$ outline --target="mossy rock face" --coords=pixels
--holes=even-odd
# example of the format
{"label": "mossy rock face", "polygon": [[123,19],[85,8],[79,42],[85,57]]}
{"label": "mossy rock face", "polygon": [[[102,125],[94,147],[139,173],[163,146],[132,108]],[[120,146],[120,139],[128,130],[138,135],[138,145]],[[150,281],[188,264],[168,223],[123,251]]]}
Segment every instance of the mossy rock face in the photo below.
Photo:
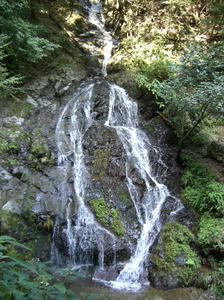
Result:
{"label": "mossy rock face", "polygon": [[32,137],[30,132],[23,129],[17,125],[10,124],[12,125],[7,127],[3,127],[0,130],[0,158],[2,158],[4,163],[8,166],[9,169],[12,169],[22,164],[27,162],[33,169],[39,170],[47,166],[51,166],[55,164],[55,158],[54,154],[50,151],[47,139],[42,133],[41,135],[41,130],[37,128],[34,131]]}
{"label": "mossy rock face", "polygon": [[[139,227],[135,209],[128,190],[125,180],[125,163],[123,151],[124,150],[116,134],[116,132],[98,123],[96,127],[93,125],[85,135],[84,147],[86,161],[86,165],[89,171],[91,177],[90,184],[88,185],[85,203],[88,204],[99,222],[109,230],[118,236],[128,240],[138,236]],[[107,113],[103,114],[107,110],[106,103],[100,103],[101,99],[96,99],[98,113],[100,120],[107,117]],[[129,222],[131,218],[134,222]]]}
{"label": "mossy rock face", "polygon": [[27,160],[31,167],[35,169],[39,170],[45,167],[45,166],[49,166],[54,165],[55,161],[55,157],[53,153],[52,154],[47,143],[47,141],[46,137],[41,134],[41,130],[37,128],[37,129],[34,130],[34,134],[27,157]]}
{"label": "mossy rock face", "polygon": [[7,165],[9,169],[11,169],[15,167],[20,165],[20,163],[21,157],[19,157],[24,149],[28,146],[30,142],[30,138],[28,132],[24,130],[19,126],[17,125],[11,124],[10,126],[6,127],[5,126],[0,129],[0,160],[2,160],[2,164]]}
{"label": "mossy rock face", "polygon": [[112,208],[107,204],[103,198],[99,198],[97,199],[93,199],[89,202],[99,222],[110,229],[111,230],[117,235],[122,237],[125,233],[124,225],[123,225],[120,214],[117,208]]}
{"label": "mossy rock face", "polygon": [[159,238],[158,243],[155,247],[151,256],[151,266],[149,270],[150,276],[150,281],[158,288],[163,288],[167,289],[171,288],[187,286],[191,284],[195,274],[200,265],[200,261],[199,258],[193,249],[191,245],[194,241],[194,236],[187,227],[176,222],[172,222],[167,224],[164,228]]}

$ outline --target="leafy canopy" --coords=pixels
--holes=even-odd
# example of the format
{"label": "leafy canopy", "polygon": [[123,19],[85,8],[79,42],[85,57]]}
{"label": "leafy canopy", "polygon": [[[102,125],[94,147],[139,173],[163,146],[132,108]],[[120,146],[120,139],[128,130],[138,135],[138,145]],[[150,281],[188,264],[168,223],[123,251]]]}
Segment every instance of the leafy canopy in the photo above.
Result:
{"label": "leafy canopy", "polygon": [[185,50],[178,64],[170,64],[170,77],[166,80],[161,82],[156,79],[152,81],[148,80],[147,75],[141,74],[139,85],[144,87],[152,92],[157,97],[157,102],[164,110],[163,112],[175,129],[177,135],[180,139],[180,145],[184,141],[195,128],[208,116],[223,116],[224,110],[224,77],[223,73],[224,69],[224,43],[218,43],[208,47],[204,45],[196,45],[190,50]]}
{"label": "leafy canopy", "polygon": [[[16,1],[4,0],[0,0],[0,28],[2,33],[8,36],[10,42],[7,47],[7,52],[10,56],[11,63],[10,65],[19,69],[21,68],[21,64],[33,62],[36,62],[44,57],[48,55],[49,51],[52,51],[59,46],[51,42],[46,38],[47,34],[46,30],[43,26],[35,24],[34,22],[31,22],[31,16],[33,8],[32,5],[32,1],[22,0]],[[34,9],[37,9],[36,5]]]}
{"label": "leafy canopy", "polygon": [[8,46],[7,39],[8,39],[6,35],[1,34],[0,37],[0,94],[4,96],[6,96],[15,92],[18,90],[17,85],[22,81],[22,77],[20,76],[15,75],[10,76],[10,74],[5,65],[2,61],[6,56],[5,52],[5,48]]}

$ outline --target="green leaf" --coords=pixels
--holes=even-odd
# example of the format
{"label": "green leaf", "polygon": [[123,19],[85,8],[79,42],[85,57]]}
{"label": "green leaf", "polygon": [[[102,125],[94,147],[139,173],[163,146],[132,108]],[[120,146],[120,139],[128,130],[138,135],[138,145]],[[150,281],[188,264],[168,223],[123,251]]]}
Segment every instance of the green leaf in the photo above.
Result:
{"label": "green leaf", "polygon": [[187,265],[195,266],[195,261],[193,259],[189,258],[188,258],[186,262]]}
{"label": "green leaf", "polygon": [[67,293],[66,292],[66,287],[64,285],[57,283],[53,285],[55,286],[54,287],[58,290],[63,294]]}

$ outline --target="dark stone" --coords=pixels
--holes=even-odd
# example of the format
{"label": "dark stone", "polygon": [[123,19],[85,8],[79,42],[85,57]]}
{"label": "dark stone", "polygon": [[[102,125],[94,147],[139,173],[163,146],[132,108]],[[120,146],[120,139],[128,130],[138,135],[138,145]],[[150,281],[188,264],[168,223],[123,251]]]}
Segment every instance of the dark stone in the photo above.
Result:
{"label": "dark stone", "polygon": [[207,148],[207,152],[210,157],[211,155],[211,157],[219,162],[223,163],[224,165],[224,144],[220,142],[216,141],[212,141],[208,147]]}

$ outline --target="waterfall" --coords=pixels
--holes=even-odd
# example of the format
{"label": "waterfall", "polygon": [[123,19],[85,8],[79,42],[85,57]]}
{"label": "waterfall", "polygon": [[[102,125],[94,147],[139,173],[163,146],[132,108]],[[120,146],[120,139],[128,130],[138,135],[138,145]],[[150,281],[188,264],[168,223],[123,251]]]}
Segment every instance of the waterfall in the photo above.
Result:
{"label": "waterfall", "polygon": [[[92,212],[85,203],[86,191],[91,181],[91,177],[84,163],[83,138],[93,124],[97,122],[95,118],[93,98],[93,90],[100,81],[93,83],[86,82],[82,84],[61,112],[56,128],[56,139],[58,150],[58,167],[65,173],[65,179],[72,175],[74,192],[64,180],[59,188],[62,197],[61,206],[64,210],[61,217],[67,220],[63,230],[68,250],[66,263],[72,264],[74,269],[94,264],[94,250],[98,250],[97,263],[100,269],[104,269],[104,253],[105,239],[110,240],[112,247],[116,242],[115,235],[98,223]],[[151,151],[154,147],[145,133],[139,128],[138,111],[137,105],[121,87],[106,81],[109,91],[109,111],[103,126],[116,133],[123,147],[126,158],[126,177],[127,187],[136,212],[137,218],[141,228],[141,232],[134,250],[129,261],[125,263],[123,268],[118,277],[107,284],[116,289],[138,289],[143,284],[148,282],[145,270],[150,248],[153,244],[161,229],[160,213],[163,205],[170,193],[165,185],[159,182],[159,175],[154,171]],[[112,37],[104,28],[104,21],[101,11],[101,5],[99,1],[91,1],[91,6],[89,10],[89,21],[97,27],[104,41],[104,58],[102,66],[102,76],[107,77],[107,64],[111,56],[112,44]],[[57,220],[55,224],[52,248],[52,257],[60,266],[62,260],[55,244],[58,235],[57,228],[59,221]],[[144,191],[142,196],[134,183],[133,172],[143,181]],[[163,163],[158,151],[155,150],[158,156],[158,161]]]}
{"label": "waterfall", "polygon": [[107,65],[110,59],[113,46],[113,42],[110,33],[105,30],[105,20],[102,13],[102,4],[98,1],[90,1],[91,5],[89,13],[89,22],[96,26],[100,32],[102,36],[104,42],[103,57],[104,57],[101,71],[103,76],[106,77],[107,75]]}
{"label": "waterfall", "polygon": [[[93,122],[91,114],[93,84],[87,84],[80,87],[74,97],[68,103],[63,110],[59,118],[56,128],[56,138],[58,150],[58,166],[68,173],[72,170],[72,174],[74,181],[75,200],[65,183],[59,188],[62,189],[61,194],[63,195],[62,202],[66,202],[65,216],[66,220],[66,228],[64,232],[67,240],[67,246],[69,250],[69,263],[75,264],[77,269],[78,264],[82,265],[93,264],[94,257],[94,249],[98,249],[99,255],[98,262],[100,267],[103,268],[104,262],[104,238],[106,234],[114,241],[115,238],[113,234],[98,224],[95,219],[92,213],[84,203],[86,188],[90,179],[90,177],[84,163],[84,157],[82,144],[84,135]],[[74,213],[75,206],[77,207],[75,225],[72,218]],[[60,259],[55,255],[58,264],[60,264]]]}
{"label": "waterfall", "polygon": [[[161,228],[160,217],[160,213],[163,203],[170,194],[166,186],[158,182],[155,176],[152,175],[153,171],[150,167],[152,163],[150,159],[149,149],[153,147],[150,142],[145,133],[138,128],[137,104],[131,101],[123,89],[115,85],[110,85],[110,105],[108,119],[104,124],[115,129],[119,138],[122,143],[126,153],[126,174],[128,189],[132,200],[136,209],[138,220],[142,227],[140,237],[137,243],[136,249],[130,260],[125,266],[116,280],[111,283],[114,288],[131,288],[136,289],[141,287],[142,277],[144,265],[148,256],[149,250]],[[144,195],[141,199],[131,176],[133,168],[144,181],[146,188]]]}

